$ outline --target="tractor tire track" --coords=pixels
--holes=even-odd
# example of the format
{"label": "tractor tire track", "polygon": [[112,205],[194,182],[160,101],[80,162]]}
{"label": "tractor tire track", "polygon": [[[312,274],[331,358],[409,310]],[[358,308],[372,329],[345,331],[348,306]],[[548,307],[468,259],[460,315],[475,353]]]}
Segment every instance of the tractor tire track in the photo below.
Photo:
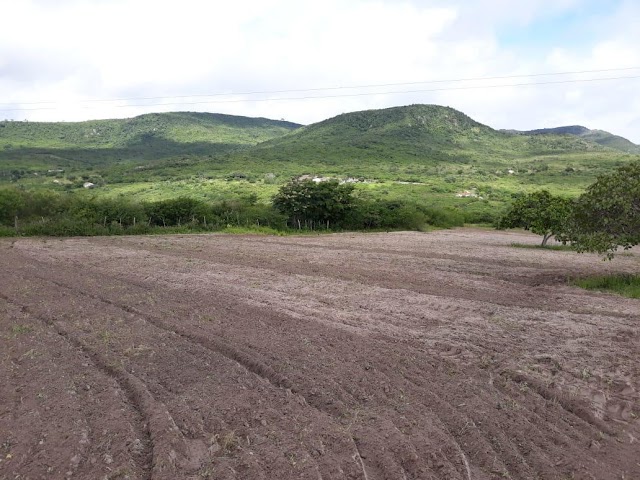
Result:
{"label": "tractor tire track", "polygon": [[116,381],[120,388],[126,395],[132,408],[137,412],[142,421],[137,427],[145,440],[141,443],[145,448],[141,456],[145,460],[139,461],[139,465],[146,473],[145,479],[152,480],[170,480],[175,479],[177,474],[185,468],[194,468],[193,462],[189,458],[188,447],[184,438],[166,408],[151,395],[144,383],[137,377],[109,361],[102,355],[73,334],[56,319],[33,312],[30,307],[15,301],[0,291],[0,298],[16,306],[24,313],[39,320],[52,329],[61,337],[71,345],[81,351],[90,359],[95,368]]}

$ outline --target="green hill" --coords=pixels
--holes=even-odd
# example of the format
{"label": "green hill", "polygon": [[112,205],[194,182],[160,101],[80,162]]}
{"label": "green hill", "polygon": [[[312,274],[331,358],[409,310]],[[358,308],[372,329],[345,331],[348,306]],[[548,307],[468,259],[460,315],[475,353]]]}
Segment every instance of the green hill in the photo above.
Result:
{"label": "green hill", "polygon": [[276,137],[301,126],[290,122],[208,113],[178,112],[147,114],[128,119],[97,120],[80,122],[16,122],[10,121],[0,122],[0,148],[8,146],[12,148],[122,148],[137,146],[153,147],[156,142],[169,141],[186,145],[201,142],[228,145],[250,145]]}
{"label": "green hill", "polygon": [[475,121],[463,113],[451,108],[432,105],[412,105],[344,114],[297,130],[287,135],[259,145],[246,154],[275,158],[295,157],[301,159],[357,161],[365,164],[383,159],[390,161],[419,161],[426,164],[448,162],[464,164],[497,160],[500,165],[514,157],[579,152],[606,152],[601,146],[587,139],[554,135],[518,135],[496,130]]}
{"label": "green hill", "polygon": [[413,105],[386,109],[348,113],[292,131],[286,135],[261,143],[250,149],[230,154],[231,163],[243,163],[258,172],[278,170],[292,174],[346,175],[396,181],[441,183],[446,180],[460,188],[467,186],[470,181],[490,183],[506,176],[517,178],[519,183],[588,183],[598,174],[627,157],[621,152],[579,136],[549,134],[545,135],[528,135],[495,130],[474,120],[455,109],[433,105]]}
{"label": "green hill", "polygon": [[602,130],[592,130],[582,126],[563,126],[561,127],[540,129],[518,132],[527,135],[571,135],[581,137],[607,147],[629,153],[640,153],[640,146],[633,143],[627,139]]}
{"label": "green hill", "polygon": [[186,195],[203,199],[252,198],[267,202],[281,184],[293,177],[306,174],[356,181],[358,194],[391,200],[400,199],[460,209],[466,218],[487,218],[486,212],[496,214],[515,193],[543,188],[565,195],[577,195],[599,175],[638,157],[596,141],[593,136],[570,134],[566,131],[538,133],[499,131],[477,122],[456,109],[433,105],[412,105],[344,114],[304,127],[289,122],[201,113],[175,113],[146,115],[126,120],[110,120],[74,123],[39,123],[5,122],[0,124],[0,180],[16,182],[27,188],[47,188],[83,192],[83,182],[89,181],[97,185],[90,195],[156,199]]}
{"label": "green hill", "polygon": [[148,114],[128,119],[99,120],[80,122],[0,122],[0,169],[45,166],[50,168],[107,165],[120,161],[159,160],[169,157],[187,155],[213,155],[256,144],[284,134],[301,126],[290,122],[208,113],[179,112],[171,113]]}

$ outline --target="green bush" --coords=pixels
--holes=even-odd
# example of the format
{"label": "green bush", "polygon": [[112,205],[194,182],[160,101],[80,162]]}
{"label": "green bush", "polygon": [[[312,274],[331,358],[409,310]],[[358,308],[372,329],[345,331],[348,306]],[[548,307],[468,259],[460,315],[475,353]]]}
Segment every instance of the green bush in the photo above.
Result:
{"label": "green bush", "polygon": [[311,180],[294,180],[281,187],[278,193],[273,199],[273,206],[280,212],[288,218],[289,225],[293,227],[320,228],[324,226],[341,228],[345,226],[345,222],[349,217],[351,212],[355,206],[355,200],[352,195],[354,188],[353,184],[341,184],[336,180],[325,181],[316,183]]}
{"label": "green bush", "polygon": [[147,222],[147,216],[143,205],[127,201],[123,199],[97,199],[93,198],[88,200],[84,199],[76,199],[69,208],[69,212],[73,217],[80,218],[93,223],[100,224],[104,227],[116,223],[121,227],[133,226],[135,224]]}
{"label": "green bush", "polygon": [[13,237],[17,235],[17,234],[14,228],[6,226],[0,225],[0,237]]}
{"label": "green bush", "polygon": [[462,226],[464,225],[465,219],[464,215],[460,212],[453,209],[437,207],[430,207],[423,210],[428,224],[436,227],[447,228]]}
{"label": "green bush", "polygon": [[576,280],[572,283],[588,290],[606,291],[613,292],[631,298],[640,298],[640,275],[623,274],[619,275],[599,276]]}
{"label": "green bush", "polygon": [[9,225],[13,225],[15,217],[21,215],[26,205],[25,202],[25,194],[18,189],[10,188],[8,189],[0,189],[0,224]]}
{"label": "green bush", "polygon": [[82,236],[90,236],[107,235],[111,233],[109,229],[91,222],[85,219],[66,217],[59,217],[61,218],[49,219],[43,222],[36,222],[25,225],[20,228],[20,233],[27,236],[55,236],[59,237]]}
{"label": "green bush", "polygon": [[143,208],[149,219],[149,224],[160,226],[180,226],[187,223],[199,221],[199,219],[204,218],[210,213],[210,208],[206,203],[192,198],[184,197],[160,201],[146,204]]}

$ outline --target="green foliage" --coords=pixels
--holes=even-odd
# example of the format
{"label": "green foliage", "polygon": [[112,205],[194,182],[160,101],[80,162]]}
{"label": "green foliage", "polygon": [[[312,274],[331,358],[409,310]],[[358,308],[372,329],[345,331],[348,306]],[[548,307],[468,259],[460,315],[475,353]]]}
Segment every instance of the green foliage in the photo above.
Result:
{"label": "green foliage", "polygon": [[60,236],[64,237],[75,236],[93,236],[114,234],[119,233],[122,229],[117,230],[94,223],[87,219],[67,216],[63,217],[51,218],[39,221],[28,223],[20,227],[19,234],[27,236]]}
{"label": "green foliage", "polygon": [[[285,179],[310,174],[338,179],[358,178],[353,196],[384,206],[386,202],[399,202],[404,206],[390,215],[376,210],[375,205],[359,205],[371,210],[362,223],[353,211],[341,221],[348,228],[412,228],[419,223],[454,225],[461,220],[472,223],[492,223],[500,216],[515,192],[529,193],[543,188],[555,195],[578,196],[596,177],[632,160],[634,156],[602,146],[584,136],[548,134],[528,135],[496,131],[453,109],[432,105],[411,106],[344,114],[307,127],[271,120],[189,112],[145,115],[131,119],[68,123],[0,122],[0,182],[35,192],[63,192],[59,212],[75,197],[118,200],[125,198],[138,205],[184,197],[199,200],[212,207],[224,201],[237,204],[268,204]],[[106,227],[114,222],[127,229],[135,217],[137,227],[149,218],[147,211],[133,215],[104,215],[89,206],[84,217]],[[219,226],[246,221],[235,207],[205,221]],[[457,198],[455,193],[472,189],[476,198]],[[99,186],[90,191],[83,188],[85,180]],[[151,224],[164,225],[161,217],[156,217]],[[182,215],[176,221],[194,223]],[[37,214],[21,212],[20,218]],[[11,216],[7,208],[0,215]]]}
{"label": "green foliage", "polygon": [[180,197],[175,199],[170,199],[157,202],[151,203],[145,205],[145,212],[148,216],[150,224],[160,226],[179,226],[186,223],[200,221],[206,222],[207,216],[211,216],[210,210],[204,202],[192,198],[184,197]]}
{"label": "green foliage", "polygon": [[[286,218],[269,205],[251,203],[251,199],[211,203],[187,197],[148,202],[138,202],[122,198],[81,197],[51,192],[32,192],[15,189],[0,189],[0,211],[3,215],[0,219],[0,236],[31,235],[42,235],[61,236],[134,234],[211,231],[232,227],[286,229]],[[16,231],[14,222],[16,217],[18,227]]]}
{"label": "green foliage", "polygon": [[[231,231],[280,232],[323,229],[386,230],[422,230],[428,226],[446,228],[463,224],[464,216],[454,209],[411,203],[400,200],[386,200],[353,196],[353,185],[330,182],[316,183],[309,181],[292,183],[282,188],[278,195],[280,210],[272,205],[256,202],[253,196],[211,202],[189,197],[140,202],[123,197],[107,198],[96,196],[82,196],[51,192],[34,192],[15,189],[0,189],[2,212],[12,210],[0,220],[0,236],[32,235],[53,236],[79,236],[137,234]],[[286,208],[293,209],[287,214]]]}
{"label": "green foliage", "polygon": [[574,280],[572,283],[585,289],[601,291],[608,291],[632,298],[640,298],[640,275],[635,275],[623,274],[619,275],[600,276]]}
{"label": "green foliage", "polygon": [[0,225],[0,237],[12,237],[16,236],[16,232],[14,228],[2,225]]}
{"label": "green foliage", "polygon": [[219,114],[188,112],[147,114],[129,119],[96,120],[81,122],[0,122],[0,145],[7,151],[23,148],[90,149],[119,148],[130,148],[134,149],[163,147],[172,142],[186,145],[191,144],[250,145],[276,137],[301,126],[288,122]]}
{"label": "green foliage", "polygon": [[635,144],[623,137],[617,136],[605,131],[599,130],[591,130],[581,126],[565,126],[561,127],[533,130],[520,133],[529,134],[541,134],[572,135],[581,137],[604,146],[625,152],[632,153],[640,153],[640,145]]}
{"label": "green foliage", "polygon": [[349,228],[360,229],[380,229],[385,230],[396,229],[417,230],[422,228],[427,222],[427,218],[424,213],[416,206],[407,204],[397,200],[360,200],[352,211],[348,222]]}
{"label": "green foliage", "polygon": [[554,235],[559,235],[565,232],[568,217],[571,211],[571,202],[564,198],[551,195],[548,191],[543,190],[518,197],[504,216],[499,221],[498,228],[523,228],[543,236],[542,246],[546,245],[549,238]]}
{"label": "green foliage", "polygon": [[620,247],[627,249],[640,243],[640,161],[616,169],[613,173],[599,177],[576,202],[566,238],[572,242],[578,251],[589,251],[607,254],[610,259],[614,252]]}
{"label": "green foliage", "polygon": [[291,226],[300,226],[321,227],[340,226],[355,206],[352,194],[354,186],[350,184],[341,184],[335,180],[316,182],[309,180],[294,180],[281,187],[278,193],[273,199],[273,206],[280,212],[288,217],[288,221]]}
{"label": "green foliage", "polygon": [[[94,169],[101,169],[99,173],[102,180],[113,182],[130,181],[134,178],[149,178],[149,171],[169,179],[175,176],[175,171],[195,162],[209,164],[214,157],[252,146],[258,143],[283,135],[301,126],[290,122],[207,113],[179,112],[143,115],[130,119],[99,120],[83,122],[0,122],[0,181],[33,181],[36,174],[41,182],[52,176],[61,181],[79,173],[85,174]],[[73,186],[81,186],[81,181]]]}
{"label": "green foliage", "polygon": [[24,195],[18,189],[4,189],[0,191],[0,224],[11,224],[16,216],[25,208]]}
{"label": "green foliage", "polygon": [[91,223],[100,224],[104,227],[117,223],[120,227],[134,226],[138,223],[143,223],[147,221],[147,215],[144,208],[141,204],[120,198],[116,199],[99,199],[94,197],[89,199],[74,199],[69,208],[69,212],[73,217],[82,219]]}
{"label": "green foliage", "polygon": [[0,188],[0,224],[13,225],[15,217],[22,219],[27,218],[48,216],[57,214],[69,208],[72,201],[68,198],[49,191],[38,191],[34,192],[13,188],[8,188],[4,189]]}

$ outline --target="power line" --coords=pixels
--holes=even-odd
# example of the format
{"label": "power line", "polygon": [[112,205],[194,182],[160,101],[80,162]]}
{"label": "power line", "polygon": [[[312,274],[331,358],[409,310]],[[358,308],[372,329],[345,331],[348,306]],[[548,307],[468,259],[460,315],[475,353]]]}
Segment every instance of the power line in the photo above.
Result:
{"label": "power line", "polygon": [[[266,102],[319,99],[357,97],[383,95],[415,93],[425,93],[429,92],[503,88],[547,85],[558,84],[590,83],[601,81],[636,79],[640,78],[640,74],[635,76],[605,77],[597,78],[565,80],[506,84],[490,85],[476,85],[456,87],[448,87],[428,89],[403,90],[397,91],[369,92],[328,95],[301,96],[297,97],[284,97],[253,99],[239,99],[184,102],[146,103],[136,104],[116,105],[111,107],[116,108],[143,107],[183,105],[212,104]],[[0,109],[0,112],[25,111],[54,110],[60,109],[62,107],[36,107],[30,108]],[[97,106],[83,106],[84,109],[97,108]]]}
{"label": "power line", "polygon": [[[638,70],[640,67],[627,67],[621,68],[542,73],[499,76],[475,77],[448,79],[443,79],[396,83],[373,84],[349,86],[341,86],[301,89],[255,91],[243,92],[220,93],[181,95],[172,95],[141,97],[129,97],[106,99],[82,100],[73,103],[95,103],[149,100],[195,98],[227,96],[256,95],[262,95],[328,91],[373,88],[402,86],[426,84],[451,83],[522,78],[570,75]],[[8,106],[19,105],[41,105],[58,103],[54,101],[19,102],[0,102],[0,105]],[[0,111],[13,111],[11,110],[1,109]]]}

